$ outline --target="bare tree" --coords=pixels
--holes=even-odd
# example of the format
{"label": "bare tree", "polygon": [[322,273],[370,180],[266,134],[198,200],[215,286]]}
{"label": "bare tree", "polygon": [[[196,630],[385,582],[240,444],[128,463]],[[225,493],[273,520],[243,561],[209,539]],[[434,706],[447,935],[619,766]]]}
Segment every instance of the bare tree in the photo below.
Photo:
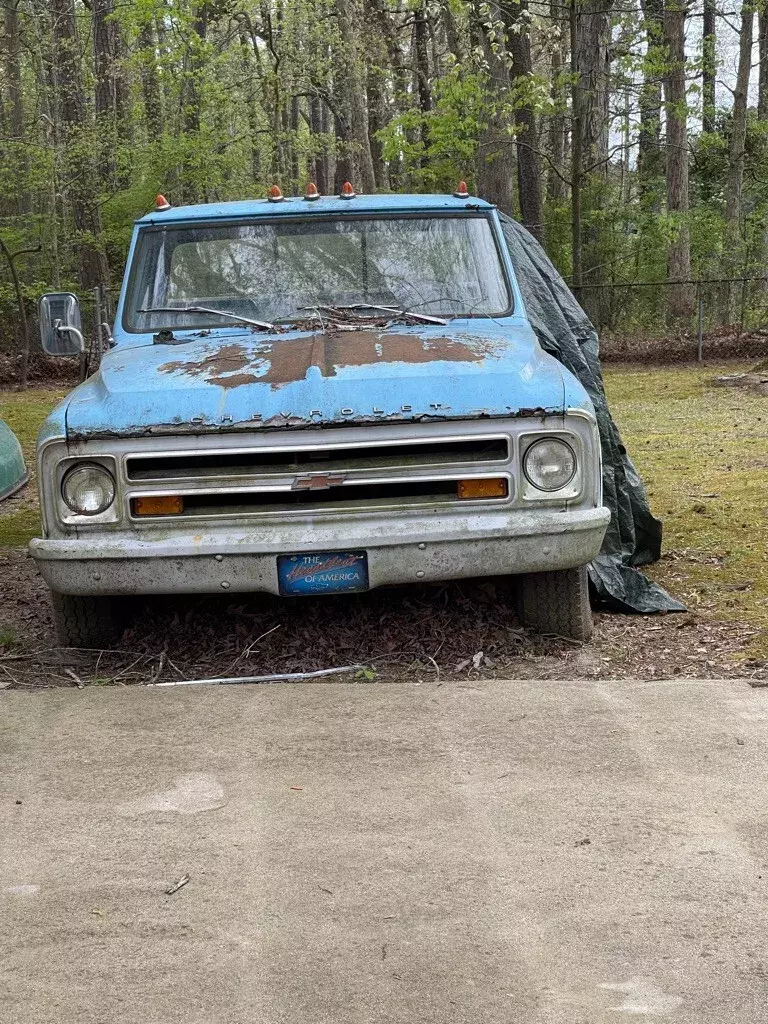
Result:
{"label": "bare tree", "polygon": [[520,86],[524,92],[515,99],[515,128],[519,208],[522,222],[541,243],[544,239],[541,182],[541,162],[538,149],[538,137],[536,119],[532,103],[526,96],[524,91],[529,85],[532,72],[531,42],[527,0],[513,0],[501,10],[505,26],[506,44],[510,58],[510,72],[511,83]]}
{"label": "bare tree", "polygon": [[[664,13],[664,35],[667,48],[667,71],[664,84],[667,128],[666,133],[666,163],[667,211],[677,220],[675,235],[668,248],[667,264],[669,280],[683,282],[691,278],[690,232],[688,222],[689,200],[689,184],[685,42],[686,0],[669,0]],[[689,314],[691,306],[691,292],[688,284],[680,284],[669,288],[668,311],[670,318],[677,319]]]}
{"label": "bare tree", "polygon": [[646,52],[644,73],[639,100],[640,121],[638,139],[638,185],[641,202],[651,193],[652,182],[662,173],[661,135],[661,75],[659,69],[663,59],[663,36],[664,0],[642,0],[643,21],[646,40]]}
{"label": "bare tree", "polygon": [[[18,8],[20,0],[6,0],[4,8],[5,56],[5,74],[8,97],[8,132],[10,136],[9,147],[14,155],[13,164],[21,176],[27,168],[22,144],[24,137],[24,113],[21,70],[21,43]],[[12,202],[16,213],[21,214],[25,213],[28,206],[24,188],[19,188]]]}
{"label": "bare tree", "polygon": [[[726,198],[723,246],[725,277],[731,277],[738,271],[741,234],[748,93],[751,64],[755,8],[752,2],[742,4],[739,37],[739,57],[734,97],[728,171],[725,194]],[[724,323],[731,323],[733,286],[727,281],[722,290],[721,319]]]}
{"label": "bare tree", "polygon": [[762,4],[758,12],[759,57],[758,94],[758,117],[762,120],[768,120],[768,11]]}
{"label": "bare tree", "polygon": [[507,214],[513,215],[515,211],[514,191],[515,159],[514,149],[509,130],[509,117],[506,109],[509,99],[510,78],[506,49],[498,30],[500,24],[498,7],[491,3],[489,10],[491,16],[490,21],[484,17],[478,4],[473,8],[475,29],[480,40],[487,68],[486,100],[487,108],[487,122],[479,140],[477,163],[477,185],[480,196],[495,204]]}
{"label": "bare tree", "polygon": [[148,19],[141,27],[139,32],[138,41],[141,52],[140,77],[144,111],[149,137],[154,140],[161,138],[164,129],[163,112],[163,97],[158,76],[155,26],[152,19]]}
{"label": "bare tree", "polygon": [[343,52],[338,55],[340,66],[337,99],[344,107],[346,116],[343,131],[351,145],[350,154],[355,186],[368,193],[376,191],[376,183],[368,129],[368,117],[365,100],[365,84],[362,70],[361,49],[358,26],[360,19],[355,0],[336,0],[336,11]]}
{"label": "bare tree", "polygon": [[54,45],[55,66],[58,89],[58,110],[61,123],[68,175],[68,193],[78,239],[80,283],[85,288],[108,284],[108,266],[102,246],[102,227],[93,154],[87,133],[88,119],[79,61],[80,47],[77,30],[74,0],[50,0],[49,7]]}
{"label": "bare tree", "polygon": [[705,131],[714,133],[715,127],[716,79],[717,64],[716,59],[716,5],[715,0],[703,0],[702,57],[702,124]]}

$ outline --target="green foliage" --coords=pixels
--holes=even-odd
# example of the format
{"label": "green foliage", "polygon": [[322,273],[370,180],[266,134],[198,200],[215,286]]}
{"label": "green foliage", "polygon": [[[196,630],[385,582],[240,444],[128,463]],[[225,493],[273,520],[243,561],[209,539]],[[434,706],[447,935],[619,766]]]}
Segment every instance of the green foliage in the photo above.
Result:
{"label": "green foliage", "polygon": [[[580,75],[568,60],[567,25],[541,5],[530,8],[455,0],[376,0],[282,0],[244,6],[239,0],[125,0],[107,19],[106,84],[94,55],[96,10],[84,0],[18,0],[18,38],[13,48],[11,7],[2,14],[5,46],[0,51],[0,105],[4,124],[0,145],[0,233],[12,250],[40,245],[40,252],[22,257],[19,267],[30,314],[41,291],[66,287],[87,293],[84,253],[105,255],[110,286],[120,282],[134,220],[152,208],[158,191],[176,205],[263,196],[274,180],[288,193],[301,193],[308,179],[324,179],[327,192],[347,176],[360,178],[361,154],[369,143],[380,187],[393,190],[452,192],[460,178],[477,190],[487,167],[478,165],[489,131],[509,153],[519,137],[518,111],[530,111],[537,117],[543,191],[552,193],[550,126],[559,117],[563,126],[562,195],[543,203],[547,250],[564,275],[572,273],[569,141],[572,127],[571,92]],[[716,110],[715,132],[701,132],[697,77],[717,53],[690,53],[686,61],[687,95],[680,106],[689,116],[690,211],[684,216],[666,214],[664,134],[668,116],[659,88],[671,64],[661,25],[638,5],[613,9],[606,26],[611,61],[598,89],[588,91],[584,116],[592,117],[605,89],[611,159],[585,176],[581,193],[584,278],[592,283],[664,280],[668,246],[684,229],[690,233],[693,272],[715,277],[728,265],[748,274],[763,272],[768,205],[768,124],[749,111],[740,242],[723,253],[725,195],[731,132],[731,110]],[[656,323],[663,314],[663,296],[649,289],[603,296],[590,307],[603,326],[625,321]],[[0,261],[0,344],[17,345],[15,301],[7,269]],[[64,124],[61,57],[73,53],[83,108],[75,120]],[[350,79],[360,82],[369,116],[369,140],[353,125]],[[531,38],[533,69],[518,75],[511,56],[514,37]],[[636,152],[642,103],[644,126],[656,144],[639,173]],[[76,39],[62,42],[55,10],[72,4]],[[426,54],[416,52],[416,25],[426,17]],[[584,4],[581,19],[604,16]],[[614,143],[621,137],[630,142],[629,156]],[[95,100],[109,94],[106,110]]]}
{"label": "green foliage", "polygon": [[457,66],[452,66],[434,86],[432,97],[434,105],[429,112],[411,109],[393,118],[379,134],[383,147],[384,160],[401,160],[406,187],[422,192],[453,192],[459,179],[471,181],[476,160],[479,138],[488,120],[488,110],[484,100],[484,78],[481,73],[468,74]]}

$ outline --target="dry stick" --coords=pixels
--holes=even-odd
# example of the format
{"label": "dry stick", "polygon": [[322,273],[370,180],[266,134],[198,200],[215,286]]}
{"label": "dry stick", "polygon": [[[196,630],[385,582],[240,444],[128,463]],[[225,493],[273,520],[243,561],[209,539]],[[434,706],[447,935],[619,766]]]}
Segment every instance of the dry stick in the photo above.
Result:
{"label": "dry stick", "polygon": [[32,660],[44,654],[55,652],[70,651],[75,651],[83,653],[114,654],[123,654],[133,656],[138,655],[140,657],[152,657],[152,655],[138,654],[138,652],[112,648],[88,648],[57,646],[42,649],[38,651],[25,654],[18,654],[0,655],[0,661],[9,661]]}
{"label": "dry stick", "polygon": [[146,684],[153,687],[165,687],[199,685],[227,685],[265,683],[284,681],[300,681],[335,674],[347,673],[362,670],[365,666],[359,664],[347,666],[320,670],[309,672],[275,674],[271,675],[238,677],[226,677],[158,682]]}
{"label": "dry stick", "polygon": [[[19,682],[12,674],[4,665],[0,665],[0,668],[4,671],[11,681],[12,684],[18,686]],[[11,684],[4,684],[1,688],[6,688]]]}
{"label": "dry stick", "polygon": [[68,668],[64,669],[65,674],[71,678],[77,685],[78,689],[82,689],[85,685],[81,678],[72,670]]}
{"label": "dry stick", "polygon": [[168,648],[166,644],[160,654],[157,667],[150,677],[150,683],[155,683],[161,675],[166,661]]}

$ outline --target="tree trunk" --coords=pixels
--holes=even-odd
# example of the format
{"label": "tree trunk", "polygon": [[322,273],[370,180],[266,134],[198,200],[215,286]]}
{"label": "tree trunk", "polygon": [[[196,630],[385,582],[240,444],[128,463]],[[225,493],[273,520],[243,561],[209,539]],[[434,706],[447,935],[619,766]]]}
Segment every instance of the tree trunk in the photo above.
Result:
{"label": "tree trunk", "polygon": [[140,69],[141,87],[148,138],[153,142],[158,140],[162,137],[164,128],[163,119],[163,99],[158,76],[154,26],[152,21],[148,20],[140,29],[138,41],[141,52],[141,62]]}
{"label": "tree trunk", "polygon": [[28,210],[27,194],[24,185],[24,178],[27,168],[25,141],[24,115],[21,70],[21,44],[18,7],[20,0],[6,0],[4,11],[5,53],[5,69],[9,106],[8,130],[11,138],[9,149],[18,186],[11,203],[16,213],[23,214]]}
{"label": "tree trunk", "polygon": [[551,100],[555,111],[549,118],[548,136],[549,140],[549,153],[552,163],[547,176],[547,198],[555,203],[560,203],[565,193],[565,157],[566,135],[565,110],[566,106],[564,89],[561,81],[564,67],[564,40],[562,32],[567,30],[560,13],[561,5],[557,0],[551,0],[549,17],[551,22],[559,28],[561,34],[553,43],[551,66],[552,83],[551,88]]}
{"label": "tree trunk", "polygon": [[576,5],[576,20],[575,49],[572,55],[573,70],[577,77],[576,86],[579,93],[582,118],[582,142],[586,173],[607,173],[609,123],[609,73],[610,10],[614,0],[586,0]]}
{"label": "tree trunk", "polygon": [[660,190],[654,187],[663,172],[661,144],[661,81],[659,66],[664,61],[664,9],[664,0],[642,0],[643,18],[647,46],[643,79],[639,100],[640,123],[638,137],[638,189],[641,203],[647,204],[650,199],[655,213],[660,211]]}
{"label": "tree trunk", "polygon": [[386,82],[382,80],[383,76],[378,68],[369,67],[367,79],[367,101],[369,125],[369,137],[377,190],[389,191],[390,185],[388,168],[383,156],[383,147],[376,134],[387,124],[386,102],[382,86],[386,88]]}
{"label": "tree trunk", "polygon": [[327,129],[327,125],[324,121],[323,115],[325,105],[323,100],[319,97],[312,97],[310,101],[310,129],[312,137],[313,156],[311,172],[313,176],[311,180],[315,183],[321,195],[326,194],[331,184],[327,171],[327,138],[323,137]]}
{"label": "tree trunk", "polygon": [[112,40],[112,27],[108,19],[114,12],[112,0],[92,0],[93,51],[95,84],[95,108],[97,117],[113,114],[115,103]]}
{"label": "tree trunk", "polygon": [[456,20],[451,4],[451,0],[440,0],[440,10],[442,23],[444,27],[448,49],[459,64],[465,59],[464,49]]}
{"label": "tree trunk", "polygon": [[572,101],[574,113],[572,151],[572,231],[574,246],[574,283],[594,286],[580,296],[580,300],[599,328],[604,321],[605,296],[603,291],[605,254],[600,224],[588,216],[584,218],[582,211],[585,206],[587,215],[602,208],[608,172],[609,104],[610,91],[609,70],[610,13],[613,0],[571,0],[572,49],[571,62],[574,83]]}
{"label": "tree trunk", "polygon": [[422,115],[421,132],[421,143],[422,149],[420,163],[423,170],[429,163],[428,149],[429,145],[429,130],[426,118],[432,108],[432,102],[429,65],[428,31],[429,27],[426,4],[422,3],[414,14],[413,33],[413,43],[415,87],[418,98],[419,109]]}
{"label": "tree trunk", "polygon": [[49,0],[54,46],[60,115],[69,186],[68,191],[79,248],[79,273],[81,286],[88,289],[100,284],[108,287],[109,279],[107,261],[101,245],[102,229],[100,210],[97,201],[96,176],[82,83],[74,0]]}
{"label": "tree trunk", "polygon": [[[503,107],[509,103],[509,70],[503,40],[498,38],[494,25],[485,24],[480,10],[475,9],[474,22],[488,67],[488,80],[486,84],[486,106],[490,113],[487,124],[480,137],[477,160],[477,189],[479,196],[493,203],[510,216],[515,216],[514,186],[515,168],[514,148],[509,130],[509,119]],[[494,23],[498,21],[499,13],[495,4],[490,4],[489,12]]]}
{"label": "tree trunk", "polygon": [[583,91],[579,86],[575,65],[578,30],[578,0],[569,0],[569,34],[571,65],[571,110],[572,116],[571,139],[571,208],[572,290],[581,303],[583,296],[582,208],[583,152]]}
{"label": "tree trunk", "polygon": [[[544,237],[541,185],[541,163],[538,151],[538,137],[535,114],[532,105],[519,97],[515,104],[515,113],[518,192],[521,222],[543,245]],[[502,9],[506,32],[506,42],[511,62],[510,73],[512,87],[517,83],[525,87],[532,75],[531,44],[527,0],[513,0]]]}
{"label": "tree trunk", "polygon": [[716,7],[715,0],[703,0],[702,57],[702,120],[703,130],[707,132],[715,132],[716,78]]}
{"label": "tree trunk", "polygon": [[334,133],[337,141],[335,148],[336,159],[335,164],[334,190],[338,195],[345,182],[349,181],[355,187],[356,170],[356,166],[351,154],[350,141],[350,131],[349,126],[345,120],[337,114],[334,114],[333,121]]}
{"label": "tree trunk", "polygon": [[759,36],[759,66],[758,89],[758,116],[760,120],[768,120],[768,12],[761,9],[758,14]]}
{"label": "tree trunk", "polygon": [[[749,2],[742,5],[739,38],[739,56],[732,114],[732,127],[730,144],[728,173],[725,194],[725,216],[723,245],[724,259],[723,263],[724,277],[731,277],[737,274],[741,265],[740,254],[742,238],[741,226],[748,94],[753,38],[754,14],[754,3]],[[722,323],[732,322],[734,286],[727,281],[723,288],[720,315]]]}
{"label": "tree trunk", "polygon": [[98,157],[99,171],[104,182],[109,183],[114,176],[115,168],[115,147],[117,141],[115,127],[115,91],[113,37],[114,29],[112,23],[108,20],[113,13],[113,0],[92,0],[92,38],[95,84],[95,109],[99,152]]}
{"label": "tree trunk", "polygon": [[[664,33],[668,56],[668,66],[665,82],[666,115],[667,119],[666,164],[667,211],[676,222],[676,234],[668,248],[668,278],[672,281],[687,281],[691,276],[690,237],[688,221],[689,202],[688,187],[688,152],[686,90],[685,30],[686,8],[683,0],[673,0],[674,5],[667,8],[664,17]],[[688,316],[692,308],[691,287],[686,284],[669,287],[667,308],[670,319],[675,320]]]}
{"label": "tree trunk", "polygon": [[715,131],[716,85],[716,5],[715,0],[703,0],[702,59],[702,122],[703,130],[710,133]]}
{"label": "tree trunk", "polygon": [[193,37],[185,66],[181,88],[182,119],[182,130],[186,147],[182,168],[181,181],[182,200],[187,204],[193,204],[205,197],[205,186],[201,190],[200,171],[196,159],[196,138],[200,135],[202,96],[200,86],[204,63],[203,52],[207,39],[209,19],[209,7],[208,0],[200,0],[195,9],[192,28]]}
{"label": "tree trunk", "polygon": [[290,102],[290,167],[291,171],[292,195],[303,195],[303,184],[300,180],[301,172],[301,165],[299,156],[298,143],[299,130],[301,113],[300,98],[292,95]]}
{"label": "tree trunk", "polygon": [[338,55],[343,86],[338,91],[338,98],[344,97],[344,106],[348,113],[350,139],[352,150],[350,154],[355,188],[365,193],[375,192],[376,183],[368,131],[368,117],[365,105],[365,89],[358,29],[361,19],[356,0],[336,0],[336,10],[343,52]]}

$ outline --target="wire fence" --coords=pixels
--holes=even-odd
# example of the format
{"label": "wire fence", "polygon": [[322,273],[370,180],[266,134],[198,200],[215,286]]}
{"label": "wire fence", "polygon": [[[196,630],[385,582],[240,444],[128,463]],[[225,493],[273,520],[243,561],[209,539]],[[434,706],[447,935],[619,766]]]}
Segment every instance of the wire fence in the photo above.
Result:
{"label": "wire fence", "polygon": [[[701,277],[675,281],[666,280],[587,283],[573,290],[601,336],[601,352],[604,358],[625,359],[650,358],[659,361],[672,361],[731,355],[758,356],[768,355],[768,276],[718,278]],[[79,293],[86,353],[81,362],[81,377],[97,369],[106,348],[120,291],[101,287]],[[0,350],[19,351],[22,340],[17,331],[6,325],[15,321],[13,304],[2,303],[0,311]],[[37,317],[34,313],[27,318],[31,352],[39,350]],[[670,315],[673,289],[676,315]]]}
{"label": "wire fence", "polygon": [[[652,352],[656,346],[660,353],[671,337],[692,339],[688,355],[703,361],[712,335],[729,337],[733,348],[737,348],[740,339],[747,335],[758,335],[751,349],[763,347],[759,337],[768,325],[768,276],[754,277],[702,277],[679,280],[668,280],[588,283],[573,291],[601,335],[645,338],[644,350]],[[763,346],[768,349],[768,339]]]}

